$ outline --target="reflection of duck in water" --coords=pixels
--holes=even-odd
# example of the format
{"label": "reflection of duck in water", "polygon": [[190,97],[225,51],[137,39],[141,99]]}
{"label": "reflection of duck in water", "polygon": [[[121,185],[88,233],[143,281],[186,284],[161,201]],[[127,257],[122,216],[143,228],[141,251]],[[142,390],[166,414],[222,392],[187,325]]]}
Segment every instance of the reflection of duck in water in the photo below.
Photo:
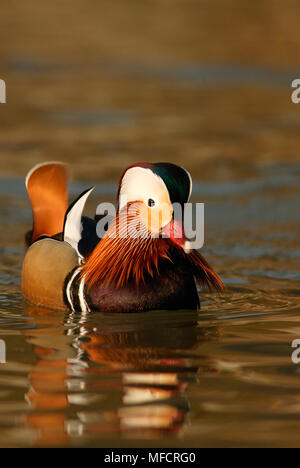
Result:
{"label": "reflection of duck in water", "polygon": [[31,385],[26,397],[32,408],[27,419],[29,426],[39,430],[39,438],[36,444],[68,444],[73,437],[102,438],[112,436],[155,438],[167,435],[176,435],[184,426],[189,409],[189,403],[186,392],[190,383],[202,369],[206,372],[217,372],[213,367],[207,368],[206,359],[195,352],[201,344],[219,335],[216,329],[207,330],[197,326],[197,315],[193,312],[186,312],[186,317],[179,313],[162,312],[139,315],[122,316],[122,321],[117,320],[118,316],[107,315],[85,322],[71,315],[66,322],[68,332],[63,332],[58,319],[52,321],[54,332],[46,336],[43,330],[45,317],[53,317],[53,312],[44,310],[45,315],[39,327],[42,311],[32,309],[38,328],[29,341],[33,342],[38,360],[29,377]]}
{"label": "reflection of duck in water", "polygon": [[36,167],[27,175],[26,184],[34,214],[34,229],[27,237],[29,248],[25,257],[22,274],[22,293],[31,303],[55,309],[68,309],[82,311],[96,310],[103,312],[126,312],[151,310],[198,309],[199,301],[195,278],[203,287],[220,290],[224,287],[220,278],[197,251],[192,249],[184,234],[182,223],[174,219],[174,203],[183,207],[190,197],[192,185],[189,173],[184,169],[169,163],[141,163],[131,166],[124,171],[120,179],[118,194],[118,212],[100,241],[96,234],[96,221],[82,217],[83,208],[91,190],[85,192],[67,209],[67,173],[64,165],[57,163],[47,163]]}
{"label": "reflection of duck in water", "polygon": [[[89,360],[93,363],[105,365],[104,371],[114,372],[121,371],[122,385],[122,398],[121,405],[117,411],[106,411],[106,418],[119,422],[121,433],[126,434],[137,432],[141,435],[154,437],[164,433],[175,434],[182,428],[189,406],[185,393],[189,381],[184,374],[189,373],[189,377],[195,374],[197,369],[189,359],[176,354],[176,349],[190,348],[195,342],[195,322],[180,328],[150,327],[148,323],[146,328],[130,324],[124,327],[116,327],[112,324],[103,330],[102,324],[86,337],[82,344],[82,348],[87,354]],[[99,370],[102,374],[102,368],[98,369]]]}

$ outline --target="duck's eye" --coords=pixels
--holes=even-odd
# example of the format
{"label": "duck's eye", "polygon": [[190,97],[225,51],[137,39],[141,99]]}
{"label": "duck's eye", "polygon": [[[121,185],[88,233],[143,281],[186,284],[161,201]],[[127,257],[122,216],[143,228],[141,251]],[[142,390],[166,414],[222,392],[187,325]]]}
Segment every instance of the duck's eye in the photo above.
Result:
{"label": "duck's eye", "polygon": [[153,199],[149,198],[148,201],[148,206],[150,207],[154,207],[155,205],[155,201]]}

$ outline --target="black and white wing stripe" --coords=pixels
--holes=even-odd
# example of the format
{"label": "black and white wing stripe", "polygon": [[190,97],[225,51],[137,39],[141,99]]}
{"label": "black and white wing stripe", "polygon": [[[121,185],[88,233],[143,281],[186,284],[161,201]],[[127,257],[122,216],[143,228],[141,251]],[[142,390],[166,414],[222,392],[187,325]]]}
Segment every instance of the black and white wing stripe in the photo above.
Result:
{"label": "black and white wing stripe", "polygon": [[90,307],[85,280],[85,278],[80,278],[82,268],[78,267],[73,269],[66,278],[64,285],[64,300],[69,309],[74,312],[78,311],[86,313],[86,312],[90,312],[91,308]]}
{"label": "black and white wing stripe", "polygon": [[71,245],[76,251],[80,260],[83,260],[83,258],[79,251],[78,246],[81,239],[82,233],[82,213],[87,200],[92,191],[93,191],[94,187],[91,187],[83,192],[70,206],[67,211],[65,216],[64,225],[63,236],[63,240]]}

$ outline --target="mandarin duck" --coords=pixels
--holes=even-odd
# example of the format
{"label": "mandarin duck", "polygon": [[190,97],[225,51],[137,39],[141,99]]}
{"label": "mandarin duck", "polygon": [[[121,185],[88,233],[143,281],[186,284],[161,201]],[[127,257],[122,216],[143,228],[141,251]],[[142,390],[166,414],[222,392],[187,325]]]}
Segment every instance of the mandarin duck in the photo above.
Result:
{"label": "mandarin duck", "polygon": [[138,163],[126,168],[119,179],[117,212],[100,239],[97,233],[97,224],[102,216],[91,219],[82,215],[85,204],[93,188],[86,190],[68,207],[68,189],[69,175],[67,167],[63,163],[50,162],[35,166],[26,176],[26,185],[33,212],[33,229],[26,234],[27,249],[22,270],[22,291],[26,300],[33,304],[51,309],[77,311],[124,312],[154,310],[199,309],[200,303],[196,284],[219,291],[223,289],[222,280],[197,250],[191,249],[179,222],[174,220],[173,203],[179,203],[182,207],[188,201],[192,190],[192,178],[184,168],[168,163]]}

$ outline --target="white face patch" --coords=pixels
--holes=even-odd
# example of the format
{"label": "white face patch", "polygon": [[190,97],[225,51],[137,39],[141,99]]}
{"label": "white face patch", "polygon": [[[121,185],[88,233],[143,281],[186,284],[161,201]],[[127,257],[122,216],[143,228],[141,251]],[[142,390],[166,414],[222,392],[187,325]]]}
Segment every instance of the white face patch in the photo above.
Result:
{"label": "white face patch", "polygon": [[168,190],[163,180],[149,169],[140,167],[134,167],[127,170],[121,182],[121,186],[119,200],[119,209],[121,210],[130,203],[141,202],[145,209],[140,211],[140,215],[143,220],[144,225],[147,226],[149,232],[153,235],[158,235],[161,228],[170,222],[173,214],[173,210]]}
{"label": "white face patch", "polygon": [[166,203],[171,204],[169,194],[166,186],[162,179],[151,171],[151,169],[139,167],[134,167],[127,170],[121,182],[121,185],[119,201],[119,205],[120,211],[127,203],[141,201],[145,203],[148,207],[148,201],[152,199],[157,207],[161,204]]}

